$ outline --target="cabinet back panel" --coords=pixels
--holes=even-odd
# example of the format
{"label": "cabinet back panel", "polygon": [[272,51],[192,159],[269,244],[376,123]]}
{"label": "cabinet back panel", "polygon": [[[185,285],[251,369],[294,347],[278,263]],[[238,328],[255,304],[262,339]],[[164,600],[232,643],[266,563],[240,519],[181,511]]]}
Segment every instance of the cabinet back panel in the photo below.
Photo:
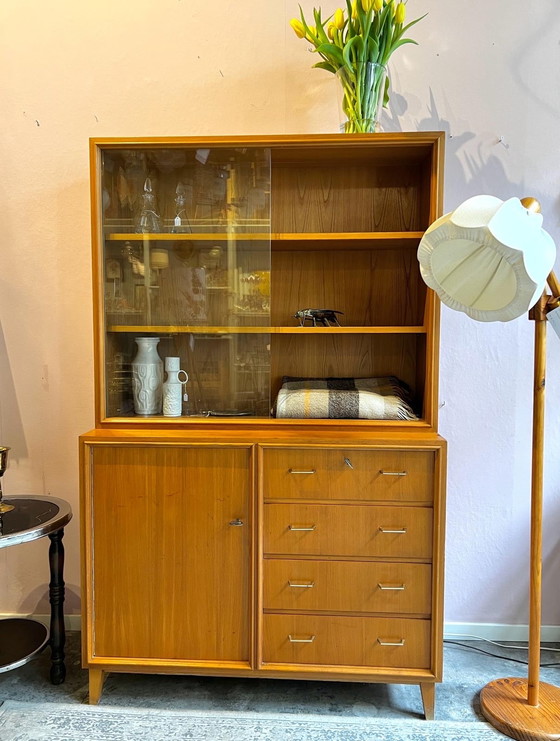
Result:
{"label": "cabinet back panel", "polygon": [[419,207],[420,195],[421,170],[415,166],[399,167],[376,167],[370,163],[362,164],[354,162],[347,164],[304,166],[274,166],[272,172],[272,232],[304,232],[355,232],[412,231],[424,229],[428,226],[426,214],[422,214]]}
{"label": "cabinet back panel", "polygon": [[271,326],[294,326],[298,323],[294,316],[295,311],[305,308],[327,308],[345,312],[338,320],[344,326],[389,326],[422,325],[426,291],[425,285],[420,278],[415,251],[410,249],[385,249],[381,250],[335,250],[280,251],[272,253]]}
{"label": "cabinet back panel", "polygon": [[[273,400],[280,389],[283,376],[318,378],[333,377],[369,377],[395,375],[410,387],[414,398],[416,398],[417,364],[418,348],[426,343],[423,335],[356,335],[316,334],[290,335],[271,335],[271,367]],[[415,407],[416,414],[421,411]]]}

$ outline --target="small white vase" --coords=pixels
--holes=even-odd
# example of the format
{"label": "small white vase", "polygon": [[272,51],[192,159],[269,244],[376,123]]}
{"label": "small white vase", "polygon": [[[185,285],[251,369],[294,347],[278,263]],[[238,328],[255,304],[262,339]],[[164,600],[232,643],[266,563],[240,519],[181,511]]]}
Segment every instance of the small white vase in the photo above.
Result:
{"label": "small white vase", "polygon": [[[182,390],[182,385],[188,381],[188,375],[185,370],[180,369],[180,357],[165,357],[165,369],[167,377],[163,384],[163,412],[164,416],[173,417],[181,416],[183,399]],[[180,374],[183,374],[183,379],[180,378]]]}
{"label": "small white vase", "polygon": [[136,414],[145,416],[161,414],[162,408],[163,363],[156,348],[161,338],[157,337],[139,337],[134,339],[138,346],[138,351],[132,363],[132,383],[134,403],[134,407]]}

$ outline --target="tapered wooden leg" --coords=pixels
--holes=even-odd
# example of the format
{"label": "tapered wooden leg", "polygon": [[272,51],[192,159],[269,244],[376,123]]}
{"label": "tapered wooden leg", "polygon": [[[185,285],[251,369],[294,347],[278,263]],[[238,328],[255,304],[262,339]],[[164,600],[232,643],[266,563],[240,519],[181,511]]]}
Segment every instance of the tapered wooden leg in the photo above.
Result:
{"label": "tapered wooden leg", "polygon": [[435,716],[435,683],[432,682],[428,683],[420,683],[420,687],[425,717],[426,720],[434,720]]}
{"label": "tapered wooden leg", "polygon": [[97,705],[100,700],[106,675],[104,670],[96,668],[89,668],[89,705]]}

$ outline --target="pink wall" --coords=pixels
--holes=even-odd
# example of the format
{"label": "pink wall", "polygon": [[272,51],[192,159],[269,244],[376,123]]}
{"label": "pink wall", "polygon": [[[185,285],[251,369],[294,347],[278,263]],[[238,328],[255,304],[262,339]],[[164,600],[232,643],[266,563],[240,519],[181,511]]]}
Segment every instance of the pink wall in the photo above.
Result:
{"label": "pink wall", "polygon": [[[0,443],[12,446],[10,468],[4,478],[6,493],[47,493],[70,500],[77,514],[66,535],[67,612],[79,613],[78,434],[93,427],[93,384],[88,169],[89,136],[207,135],[336,132],[339,120],[336,89],[328,73],[310,68],[315,60],[287,23],[298,12],[297,1],[193,4],[184,0],[79,3],[67,1],[5,0],[0,6],[1,101],[0,112]],[[500,197],[534,195],[542,202],[546,228],[559,240],[560,151],[557,146],[560,93],[557,0],[542,0],[527,14],[513,14],[508,0],[498,0],[481,10],[460,0],[409,0],[410,15],[429,14],[413,33],[420,45],[401,48],[391,62],[393,98],[383,126],[387,130],[444,130],[448,133],[445,198],[447,211],[472,194],[487,192]],[[450,440],[446,619],[453,623],[526,623],[532,349],[531,327],[524,319],[505,325],[481,326],[445,309],[442,316],[441,433]],[[560,625],[560,553],[557,543],[560,527],[560,434],[556,420],[560,397],[560,342],[551,336],[545,518],[545,624]],[[0,613],[47,613],[46,542],[0,550],[0,569],[5,576],[0,597]],[[335,3],[324,0],[324,11],[335,10]]]}

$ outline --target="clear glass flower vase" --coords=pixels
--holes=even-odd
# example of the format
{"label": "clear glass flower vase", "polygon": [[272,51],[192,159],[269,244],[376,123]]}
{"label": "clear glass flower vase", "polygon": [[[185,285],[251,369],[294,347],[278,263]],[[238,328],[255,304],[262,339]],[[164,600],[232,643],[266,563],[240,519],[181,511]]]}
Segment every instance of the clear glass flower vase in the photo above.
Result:
{"label": "clear glass flower vase", "polygon": [[341,133],[371,133],[379,130],[379,121],[383,104],[387,75],[387,67],[377,63],[366,62],[362,63],[358,62],[350,67],[345,65],[337,71],[336,76],[339,82],[339,89],[342,88],[342,102],[340,110],[341,119],[340,128]]}

